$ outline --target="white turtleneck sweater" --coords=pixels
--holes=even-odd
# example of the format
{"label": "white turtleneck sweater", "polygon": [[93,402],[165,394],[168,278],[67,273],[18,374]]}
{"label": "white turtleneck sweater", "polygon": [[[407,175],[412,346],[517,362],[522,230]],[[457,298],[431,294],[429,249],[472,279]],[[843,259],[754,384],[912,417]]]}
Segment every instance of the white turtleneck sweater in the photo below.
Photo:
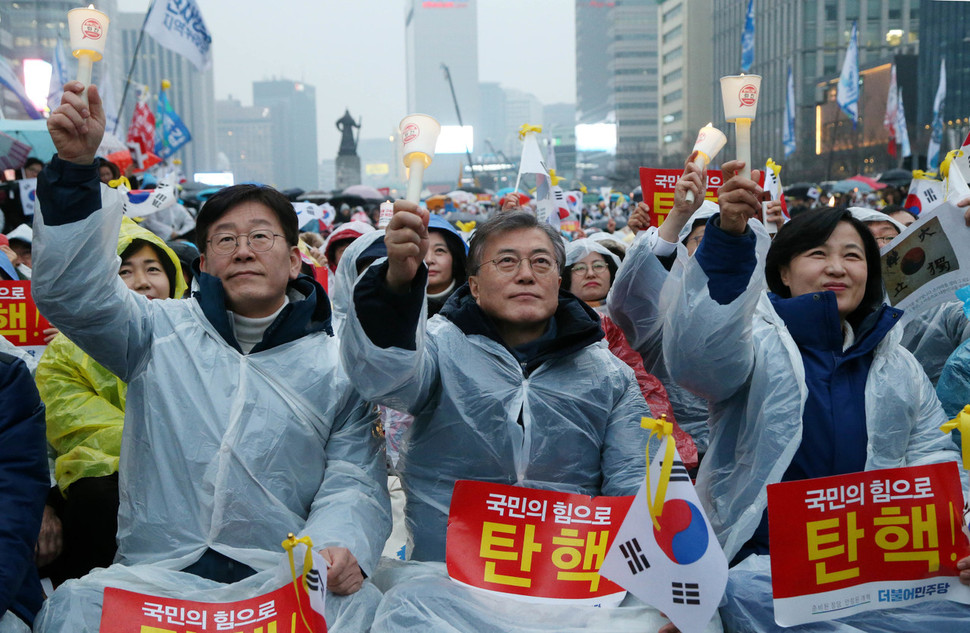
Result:
{"label": "white turtleneck sweater", "polygon": [[266,330],[279,315],[282,310],[290,301],[288,297],[284,296],[284,302],[276,312],[265,317],[255,318],[250,318],[228,311],[233,327],[234,334],[244,354],[249,354],[252,349],[261,341]]}

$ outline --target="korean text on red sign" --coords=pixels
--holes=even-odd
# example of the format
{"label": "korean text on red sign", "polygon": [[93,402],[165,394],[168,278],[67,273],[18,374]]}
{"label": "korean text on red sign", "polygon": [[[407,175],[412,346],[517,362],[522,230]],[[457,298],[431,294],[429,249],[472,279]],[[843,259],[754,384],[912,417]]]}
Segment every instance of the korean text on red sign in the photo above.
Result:
{"label": "korean text on red sign", "polygon": [[[660,226],[674,206],[674,190],[677,182],[683,174],[683,169],[662,169],[641,167],[639,173],[644,202],[650,206],[651,226]],[[707,187],[704,198],[716,203],[718,189],[723,183],[721,170],[707,170],[708,180]]]}
{"label": "korean text on red sign", "polygon": [[479,588],[533,598],[586,600],[596,604],[602,597],[622,595],[624,589],[597,574],[603,559],[632,502],[633,497],[594,497],[481,482],[459,481],[455,486],[450,509],[447,537],[447,568],[452,579]]}
{"label": "korean text on red sign", "polygon": [[269,593],[251,599],[222,603],[197,602],[136,593],[116,588],[106,588],[99,633],[167,633],[326,633],[327,628],[324,620],[309,607],[309,597],[302,587],[298,602],[293,584],[289,584]]}
{"label": "korean text on red sign", "polygon": [[956,462],[883,470],[770,485],[768,491],[772,583],[776,622],[785,625],[843,617],[857,612],[896,607],[925,600],[949,599],[970,603],[970,588],[959,584],[956,562],[970,554],[970,542],[963,520],[963,497]]}
{"label": "korean text on red sign", "polygon": [[31,294],[29,281],[0,281],[0,334],[16,346],[35,346],[44,345],[43,330],[51,326],[40,314],[35,305]]}

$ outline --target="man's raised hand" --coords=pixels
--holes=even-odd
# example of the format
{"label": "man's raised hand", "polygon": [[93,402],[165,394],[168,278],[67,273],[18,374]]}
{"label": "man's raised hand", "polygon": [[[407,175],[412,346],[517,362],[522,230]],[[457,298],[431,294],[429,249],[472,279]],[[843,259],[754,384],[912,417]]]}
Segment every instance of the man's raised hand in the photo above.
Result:
{"label": "man's raised hand", "polygon": [[85,87],[80,81],[71,81],[65,84],[61,103],[52,113],[47,123],[48,129],[58,154],[62,160],[79,164],[92,164],[105,131],[105,115],[101,99],[96,86],[91,84],[88,88],[88,103],[84,103],[83,94]]}
{"label": "man's raised hand", "polygon": [[394,203],[394,213],[386,229],[385,242],[388,253],[388,270],[386,276],[387,283],[391,290],[397,292],[405,292],[422,264],[427,253],[429,245],[428,225],[429,215],[427,210],[405,200],[399,200]]}

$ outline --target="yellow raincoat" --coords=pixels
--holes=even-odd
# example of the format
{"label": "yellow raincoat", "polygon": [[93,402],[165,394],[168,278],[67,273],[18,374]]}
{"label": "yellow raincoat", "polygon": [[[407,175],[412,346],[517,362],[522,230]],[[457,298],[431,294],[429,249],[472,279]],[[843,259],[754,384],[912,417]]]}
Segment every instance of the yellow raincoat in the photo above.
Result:
{"label": "yellow raincoat", "polygon": [[[39,363],[36,374],[37,387],[46,406],[47,439],[56,452],[55,477],[62,494],[79,478],[111,476],[118,469],[125,405],[126,384],[86,354],[65,336],[60,333],[48,346]],[[134,240],[141,239],[158,247],[171,259],[175,274],[174,297],[181,297],[187,288],[177,256],[153,233],[126,219],[121,226],[117,251],[120,256]]]}

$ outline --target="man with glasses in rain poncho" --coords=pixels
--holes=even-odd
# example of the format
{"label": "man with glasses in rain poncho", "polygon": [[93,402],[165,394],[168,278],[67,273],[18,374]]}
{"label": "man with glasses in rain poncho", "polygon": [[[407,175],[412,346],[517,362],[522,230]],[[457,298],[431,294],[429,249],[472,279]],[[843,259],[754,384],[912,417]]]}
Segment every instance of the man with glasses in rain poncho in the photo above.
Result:
{"label": "man with glasses in rain poncho", "polygon": [[119,470],[121,499],[116,564],[59,588],[38,617],[37,631],[97,631],[100,619],[101,592],[105,585],[213,603],[251,598],[279,587],[280,566],[285,556],[279,543],[290,533],[310,537],[329,563],[327,617],[331,631],[367,629],[381,595],[364,577],[372,573],[390,527],[384,458],[370,406],[361,399],[340,367],[331,328],[329,300],[320,285],[300,273],[297,218],[288,200],[271,188],[246,185],[227,188],[210,198],[197,220],[202,257],[195,265],[198,289],[189,300],[150,301],[128,290],[117,274],[116,244],[123,211],[122,195],[100,184],[94,156],[104,131],[104,114],[96,87],[89,87],[90,106],[81,100],[81,83],[71,81],[48,123],[58,154],[40,177],[34,291],[38,307],[64,334],[129,385]]}
{"label": "man with glasses in rain poncho", "polygon": [[387,258],[375,261],[357,280],[341,337],[342,361],[362,394],[380,404],[415,415],[402,440],[399,468],[407,499],[405,515],[409,534],[409,563],[380,569],[375,582],[387,591],[372,631],[435,630],[501,631],[556,630],[613,631],[658,629],[665,621],[658,613],[629,598],[624,607],[603,609],[579,605],[542,605],[476,593],[448,580],[444,568],[448,514],[455,482],[464,479],[591,495],[634,495],[645,476],[646,432],[640,428],[641,417],[651,415],[631,370],[608,351],[595,312],[574,296],[559,289],[566,255],[557,231],[528,212],[502,212],[478,227],[469,246],[467,283],[456,290],[436,317],[426,320],[426,254],[429,244],[427,211],[405,201],[398,201],[386,234]]}

